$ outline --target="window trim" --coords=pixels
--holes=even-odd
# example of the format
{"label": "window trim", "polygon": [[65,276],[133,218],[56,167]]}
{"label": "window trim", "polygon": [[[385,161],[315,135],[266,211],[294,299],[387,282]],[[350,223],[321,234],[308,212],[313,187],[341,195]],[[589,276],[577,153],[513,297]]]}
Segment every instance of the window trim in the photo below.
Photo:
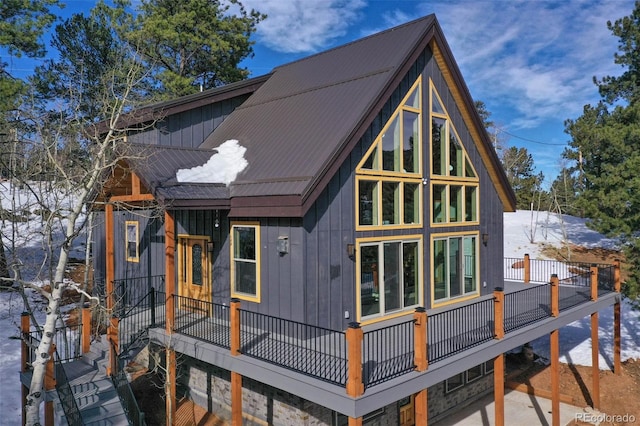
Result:
{"label": "window trim", "polygon": [[[230,254],[230,297],[257,303],[260,303],[261,299],[261,253],[260,230],[260,222],[256,221],[233,221],[230,225],[230,234],[229,238]],[[255,229],[255,246],[256,282],[256,291],[255,295],[235,291],[235,265],[236,259],[234,255],[234,229],[237,227],[250,227]]]}
{"label": "window trim", "polygon": [[[139,221],[127,220],[125,223],[125,253],[126,261],[129,262],[138,263],[140,260],[139,245]],[[135,256],[129,256],[129,245],[130,241],[135,243],[135,249],[136,253]],[[129,238],[129,228],[132,224],[135,228],[135,241],[132,241]]]}
{"label": "window trim", "polygon": [[[370,146],[360,160],[355,169],[355,221],[356,231],[383,230],[417,228],[422,228],[424,219],[423,159],[424,127],[423,119],[424,115],[422,76],[420,74],[383,127],[378,133]],[[413,172],[407,172],[384,170],[382,163],[378,164],[379,169],[363,169],[364,165],[372,154],[377,150],[377,161],[382,162],[382,148],[383,136],[395,120],[399,120],[400,134],[404,135],[404,121],[401,116],[403,111],[417,114],[418,133],[420,141],[417,145],[417,170]],[[360,225],[360,198],[359,185],[362,180],[377,182],[377,213],[378,223],[374,225]],[[382,185],[386,182],[399,183],[399,223],[384,225],[382,218],[383,212]],[[405,213],[404,215],[405,184],[413,184],[418,186],[418,198],[415,202],[417,206],[418,223],[404,223]],[[418,108],[409,105],[405,105],[415,92],[419,101]],[[400,143],[405,143],[402,137]]]}
{"label": "window trim", "polygon": [[[431,234],[429,250],[430,250],[430,286],[431,308],[435,308],[465,301],[480,297],[480,259],[479,240],[480,234],[478,230],[473,231],[465,231],[437,234]],[[452,237],[475,237],[475,255],[476,288],[474,292],[466,293],[456,297],[436,300],[435,297],[435,256],[433,251],[434,241],[439,240],[444,240],[448,241]]]}
{"label": "window trim", "polygon": [[[413,313],[416,307],[424,306],[424,252],[423,235],[419,234],[413,234],[411,235],[399,235],[380,237],[375,237],[357,238],[355,243],[356,249],[356,257],[355,261],[356,265],[356,321],[360,322],[364,325]],[[418,268],[417,275],[417,291],[418,303],[386,314],[381,312],[377,314],[366,316],[364,320],[362,315],[361,294],[361,250],[360,248],[363,244],[371,247],[375,243],[383,245],[386,242],[417,242],[418,253],[416,264]],[[384,273],[384,265],[380,273]]]}
{"label": "window trim", "polygon": [[[431,210],[429,213],[430,219],[430,226],[434,228],[442,227],[463,226],[468,226],[479,225],[480,221],[480,186],[478,181],[471,181],[459,178],[448,180],[437,179],[433,178],[429,183],[430,202]],[[450,186],[460,186],[464,188],[464,196],[462,196],[462,216],[463,220],[459,221],[450,221]],[[434,185],[445,186],[446,200],[444,204],[445,208],[444,216],[446,220],[443,222],[434,222],[435,218],[433,212],[435,193],[433,189]],[[476,211],[475,220],[469,221],[464,220],[466,217],[466,188],[475,188],[475,209]]]}

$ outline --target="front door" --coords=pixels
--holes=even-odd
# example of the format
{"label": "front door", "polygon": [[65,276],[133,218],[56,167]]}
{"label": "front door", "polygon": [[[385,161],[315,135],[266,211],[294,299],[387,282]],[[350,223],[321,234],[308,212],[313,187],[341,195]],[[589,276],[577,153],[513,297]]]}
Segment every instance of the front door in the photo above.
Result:
{"label": "front door", "polygon": [[401,399],[399,403],[399,426],[415,426],[415,414],[414,399],[414,395]]}
{"label": "front door", "polygon": [[192,301],[183,300],[182,305],[191,305],[198,310],[198,305],[197,301],[210,302],[212,295],[211,291],[210,264],[207,249],[209,238],[200,236],[180,236],[178,242],[179,250],[179,295],[185,298],[192,299]]}

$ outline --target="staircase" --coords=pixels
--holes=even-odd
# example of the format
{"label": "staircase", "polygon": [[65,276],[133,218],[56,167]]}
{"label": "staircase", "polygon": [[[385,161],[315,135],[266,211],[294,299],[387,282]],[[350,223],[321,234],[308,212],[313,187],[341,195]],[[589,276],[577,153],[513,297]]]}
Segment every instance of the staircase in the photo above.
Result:
{"label": "staircase", "polygon": [[[101,341],[92,342],[90,352],[83,355],[80,359],[64,364],[64,369],[81,415],[83,425],[91,426],[128,425],[128,421],[118,395],[111,379],[106,373],[107,362],[108,362],[106,337],[102,336]],[[57,400],[55,408],[55,425],[68,425],[61,405]]]}

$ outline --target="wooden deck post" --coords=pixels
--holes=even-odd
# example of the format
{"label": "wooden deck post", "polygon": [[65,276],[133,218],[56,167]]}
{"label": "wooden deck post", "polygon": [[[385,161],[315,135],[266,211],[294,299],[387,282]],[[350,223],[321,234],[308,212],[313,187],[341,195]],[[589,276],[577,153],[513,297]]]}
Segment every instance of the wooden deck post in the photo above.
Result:
{"label": "wooden deck post", "polygon": [[351,322],[346,332],[347,353],[348,371],[348,376],[346,386],[346,392],[349,396],[356,397],[362,395],[364,392],[364,387],[362,373],[362,353],[363,331],[358,322]]}
{"label": "wooden deck post", "polygon": [[231,422],[232,426],[242,426],[242,412],[243,414],[242,405],[242,377],[239,373],[231,371],[231,411],[232,409]]}
{"label": "wooden deck post", "polygon": [[419,307],[415,309],[414,318],[414,362],[417,371],[424,371],[428,369],[427,342],[427,314],[424,307]]}
{"label": "wooden deck post", "polygon": [[414,400],[415,420],[415,426],[427,426],[428,422],[428,389],[424,389],[415,394]]}
{"label": "wooden deck post", "polygon": [[[617,301],[614,305],[614,339],[613,356],[614,360],[613,365],[614,374],[619,375],[621,372],[621,305],[619,295]],[[614,265],[614,289],[617,293],[621,293],[621,287],[620,260],[615,258]]]}
{"label": "wooden deck post", "polygon": [[231,355],[234,356],[240,355],[241,344],[240,309],[240,299],[232,298],[230,302],[230,347]]}
{"label": "wooden deck post", "polygon": [[597,265],[593,264],[592,264],[590,268],[590,276],[591,296],[591,300],[595,302],[598,298],[598,269]]}
{"label": "wooden deck post", "polygon": [[496,339],[502,339],[504,336],[504,293],[503,288],[497,286],[494,290],[494,334]]}
{"label": "wooden deck post", "polygon": [[82,315],[81,319],[82,323],[82,329],[81,342],[82,346],[81,351],[82,354],[88,353],[90,351],[91,337],[91,311],[89,307],[82,307]]}
{"label": "wooden deck post", "polygon": [[599,315],[597,312],[591,314],[591,330],[592,352],[592,395],[593,409],[600,409],[600,396],[599,377],[600,373],[599,366]]}
{"label": "wooden deck post", "polygon": [[557,274],[552,274],[551,279],[551,314],[554,318],[559,316],[559,280]]}
{"label": "wooden deck post", "polygon": [[[54,362],[56,346],[54,343],[52,343],[49,350],[49,360],[47,363],[45,372],[44,387],[46,392],[50,391],[55,389],[56,382],[54,368]],[[46,395],[45,393],[44,414],[44,422],[45,426],[54,426],[54,401],[46,399]]]}
{"label": "wooden deck post", "polygon": [[112,315],[110,319],[109,325],[107,329],[107,341],[109,345],[109,351],[110,355],[106,373],[110,376],[116,374],[118,370],[117,355],[118,355],[119,341],[118,331],[119,325],[119,319],[116,315]]}
{"label": "wooden deck post", "polygon": [[175,223],[172,215],[167,209],[164,214],[165,248],[165,276],[166,298],[166,330],[167,334],[172,334],[175,322],[175,300],[174,295],[176,294],[175,281]]}
{"label": "wooden deck post", "polygon": [[166,403],[165,401],[166,419],[166,426],[172,426],[177,424],[176,414],[177,410],[176,385],[177,377],[177,365],[176,352],[170,348],[166,348],[166,366],[168,379],[166,384],[165,393]]}
{"label": "wooden deck post", "polygon": [[[105,206],[105,240],[106,248],[105,271],[105,300],[107,312],[111,315],[114,313],[115,305],[114,285],[115,275],[115,257],[114,234],[114,213],[113,204],[107,203]],[[107,327],[107,341],[109,345],[109,360],[106,371],[107,375],[113,374],[114,371],[112,367],[116,364],[116,353],[113,349],[110,338],[113,332],[110,321]]]}
{"label": "wooden deck post", "polygon": [[348,426],[361,426],[363,425],[363,421],[362,417],[355,418],[349,417],[348,422]]}
{"label": "wooden deck post", "polygon": [[505,372],[504,357],[502,353],[494,359],[494,396],[495,418],[495,426],[504,426],[505,422],[504,413],[504,406]]}
{"label": "wooden deck post", "polygon": [[560,412],[559,414],[560,406],[559,377],[559,330],[555,330],[550,333],[551,359],[551,377],[552,407],[552,426],[560,426]]}
{"label": "wooden deck post", "polygon": [[[29,358],[29,347],[27,343],[29,338],[30,326],[30,314],[27,312],[21,312],[21,331],[22,335],[21,346],[21,372],[25,373],[28,371],[31,360]],[[26,404],[29,391],[29,387],[23,384],[21,387],[22,393],[22,425],[26,425]]]}
{"label": "wooden deck post", "polygon": [[524,269],[524,283],[529,283],[531,278],[530,258],[530,254],[525,254],[523,263]]}

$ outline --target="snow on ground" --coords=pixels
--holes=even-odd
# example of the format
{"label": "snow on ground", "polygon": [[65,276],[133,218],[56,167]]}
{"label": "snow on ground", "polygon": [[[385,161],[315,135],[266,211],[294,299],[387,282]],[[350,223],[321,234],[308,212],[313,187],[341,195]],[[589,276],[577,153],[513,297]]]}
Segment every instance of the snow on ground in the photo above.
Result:
{"label": "snow on ground", "polygon": [[[583,247],[594,248],[598,247],[610,249],[618,248],[615,241],[587,228],[585,219],[546,212],[517,211],[513,213],[504,213],[504,257],[522,258],[527,253],[534,259],[544,258],[541,253],[544,245],[559,247],[564,243],[572,243]],[[586,317],[560,329],[560,346],[561,362],[587,366],[592,366],[590,317]],[[621,360],[640,359],[640,312],[632,307],[628,300],[623,300],[622,306],[621,343]],[[611,369],[613,362],[613,306],[599,312],[599,365],[601,369]],[[546,358],[550,358],[550,338],[546,336],[531,342],[535,353]]]}
{"label": "snow on ground", "polygon": [[[505,257],[521,257],[528,252],[532,258],[541,258],[541,244],[550,244],[558,247],[563,240],[589,247],[615,248],[615,242],[586,228],[584,220],[566,216],[560,218],[553,214],[522,211],[512,213],[505,213],[504,245]],[[20,408],[21,395],[18,374],[20,367],[20,341],[15,338],[19,336],[20,314],[23,308],[21,299],[14,293],[0,291],[0,379],[2,383],[0,390],[0,425],[19,425],[21,421]],[[585,318],[568,325],[560,330],[560,340],[561,362],[591,366],[590,318]],[[624,301],[622,308],[622,361],[631,358],[640,359],[640,311],[633,310],[629,301]],[[599,313],[600,365],[603,370],[612,366],[613,316],[613,308],[607,308]],[[549,338],[545,337],[531,343],[536,354],[549,358]],[[530,241],[533,233],[534,243]]]}

